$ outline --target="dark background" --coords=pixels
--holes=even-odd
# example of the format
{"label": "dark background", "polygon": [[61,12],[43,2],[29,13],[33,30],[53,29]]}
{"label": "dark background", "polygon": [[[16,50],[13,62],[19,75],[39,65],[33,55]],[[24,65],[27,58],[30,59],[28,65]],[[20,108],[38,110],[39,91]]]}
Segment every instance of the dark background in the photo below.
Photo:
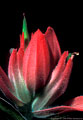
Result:
{"label": "dark background", "polygon": [[59,41],[61,48],[62,52],[66,50],[69,50],[71,53],[76,51],[80,53],[80,55],[75,57],[74,59],[74,63],[72,72],[69,83],[68,87],[65,93],[60,99],[63,99],[58,101],[61,101],[59,102],[65,101],[74,97],[81,95],[83,95],[83,79],[81,76],[82,56],[82,51],[81,46],[83,37],[81,37],[82,35],[82,13],[81,4],[75,3],[64,3],[66,4],[58,3],[60,4],[55,3],[51,5],[52,4],[46,4],[41,5],[41,1],[38,6],[36,3],[36,6],[31,4],[30,5],[25,3],[25,5],[19,8],[18,6],[17,10],[15,7],[14,9],[12,8],[6,9],[1,15],[1,27],[0,50],[0,64],[6,73],[7,73],[8,61],[10,54],[9,56],[9,52],[10,48],[14,48],[19,47],[19,36],[22,30],[23,14],[24,12],[27,20],[28,29],[29,33],[34,32],[39,28],[42,32],[45,32],[48,26],[49,26],[53,27],[55,31]]}

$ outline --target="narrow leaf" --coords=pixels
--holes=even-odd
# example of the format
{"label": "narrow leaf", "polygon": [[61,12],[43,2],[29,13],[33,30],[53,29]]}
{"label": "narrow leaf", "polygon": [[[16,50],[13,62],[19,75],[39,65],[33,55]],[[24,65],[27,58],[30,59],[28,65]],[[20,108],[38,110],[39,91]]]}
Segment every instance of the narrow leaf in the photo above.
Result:
{"label": "narrow leaf", "polygon": [[[14,120],[26,120],[21,114],[18,110],[17,110],[9,103],[5,100],[0,97],[0,111],[5,113],[4,116],[5,114],[10,117],[7,119],[12,118]],[[0,116],[1,118],[1,113]],[[2,117],[3,119],[3,114]]]}

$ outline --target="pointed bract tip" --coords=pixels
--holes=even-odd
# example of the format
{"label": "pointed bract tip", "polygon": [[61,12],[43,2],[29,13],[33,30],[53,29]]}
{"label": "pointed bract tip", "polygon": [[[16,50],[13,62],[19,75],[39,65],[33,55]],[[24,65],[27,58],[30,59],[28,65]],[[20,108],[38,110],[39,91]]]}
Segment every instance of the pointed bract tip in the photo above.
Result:
{"label": "pointed bract tip", "polygon": [[47,33],[50,29],[51,31],[54,30],[51,26],[48,26],[46,31]]}
{"label": "pointed bract tip", "polygon": [[22,32],[24,32],[24,38],[25,42],[27,40],[29,40],[29,35],[27,25],[26,16],[25,18],[25,13],[23,13],[24,19],[23,17],[23,21]]}
{"label": "pointed bract tip", "polygon": [[25,13],[23,13],[23,17],[25,17]]}
{"label": "pointed bract tip", "polygon": [[39,27],[35,33],[39,33],[42,34],[41,29],[40,31]]}

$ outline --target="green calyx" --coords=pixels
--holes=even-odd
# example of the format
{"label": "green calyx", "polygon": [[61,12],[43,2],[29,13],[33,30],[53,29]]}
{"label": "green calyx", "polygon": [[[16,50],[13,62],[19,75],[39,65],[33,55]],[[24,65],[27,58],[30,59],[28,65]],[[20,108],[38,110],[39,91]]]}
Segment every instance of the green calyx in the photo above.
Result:
{"label": "green calyx", "polygon": [[67,58],[67,62],[69,59],[72,55],[70,52]]}

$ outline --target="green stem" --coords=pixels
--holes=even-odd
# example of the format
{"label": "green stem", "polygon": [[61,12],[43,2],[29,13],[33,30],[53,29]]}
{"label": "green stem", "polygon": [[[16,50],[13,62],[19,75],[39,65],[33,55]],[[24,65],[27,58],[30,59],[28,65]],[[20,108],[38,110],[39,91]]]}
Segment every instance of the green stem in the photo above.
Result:
{"label": "green stem", "polygon": [[33,116],[31,112],[31,103],[27,104],[23,105],[25,106],[19,107],[19,111],[29,120],[32,120]]}

